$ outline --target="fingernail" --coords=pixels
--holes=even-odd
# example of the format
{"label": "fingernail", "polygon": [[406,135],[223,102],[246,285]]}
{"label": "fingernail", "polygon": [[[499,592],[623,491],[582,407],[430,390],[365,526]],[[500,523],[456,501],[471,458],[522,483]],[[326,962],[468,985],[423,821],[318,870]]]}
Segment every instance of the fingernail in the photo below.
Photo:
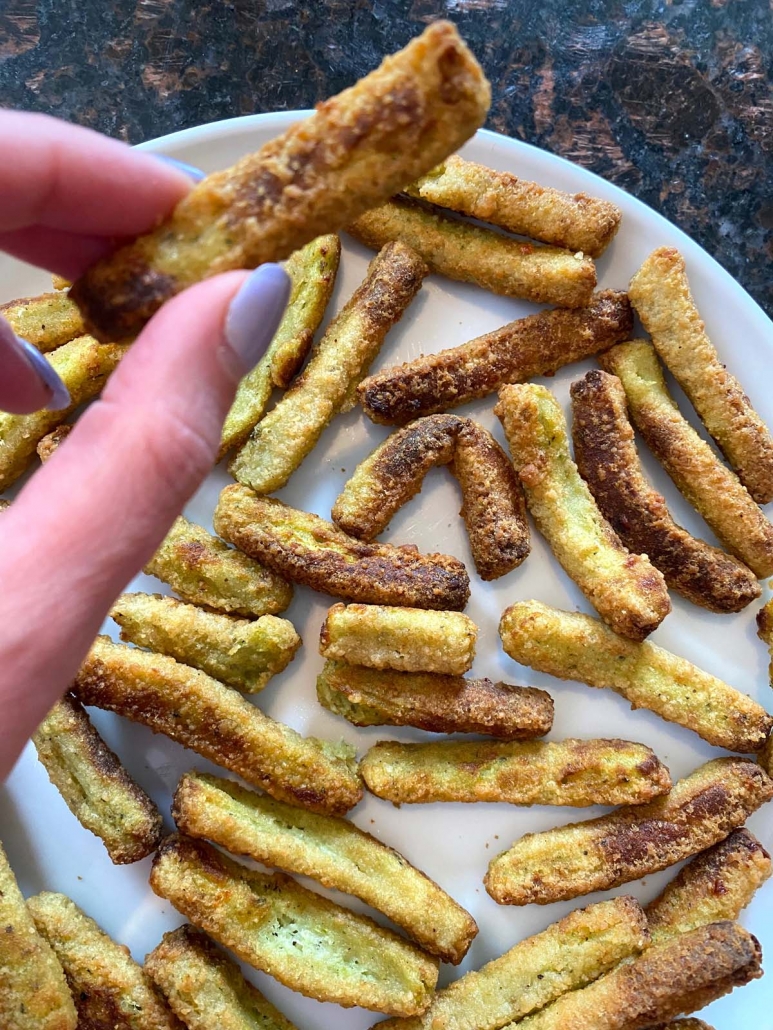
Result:
{"label": "fingernail", "polygon": [[59,411],[68,407],[71,402],[69,391],[52,366],[36,348],[16,335],[16,341],[24,356],[30,366],[49,391],[51,396],[45,410]]}
{"label": "fingernail", "polygon": [[225,322],[225,339],[243,368],[242,375],[251,370],[265,353],[280,323],[288,302],[291,286],[290,278],[281,266],[269,263],[260,266],[250,275],[231,302]]}
{"label": "fingernail", "polygon": [[157,153],[153,155],[158,159],[178,169],[195,182],[198,182],[205,178],[206,173],[194,166],[167,155]]}

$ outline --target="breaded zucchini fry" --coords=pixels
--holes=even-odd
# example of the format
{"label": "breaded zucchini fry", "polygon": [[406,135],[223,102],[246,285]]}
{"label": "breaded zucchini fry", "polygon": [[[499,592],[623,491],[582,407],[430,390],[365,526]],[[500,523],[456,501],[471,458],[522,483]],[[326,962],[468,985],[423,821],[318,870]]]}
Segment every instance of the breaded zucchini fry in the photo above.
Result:
{"label": "breaded zucchini fry", "polygon": [[311,813],[243,788],[236,783],[192,771],[182,777],[174,797],[172,811],[177,827],[188,836],[208,839],[229,851],[290,873],[311,877],[327,888],[354,895],[389,917],[425,950],[444,961],[459,964],[478,931],[474,919],[428,877],[408,863],[403,856],[346,820]]}
{"label": "breaded zucchini fry", "polygon": [[81,825],[101,839],[114,864],[126,864],[138,861],[155,851],[162,836],[162,816],[150,798],[133,780],[96,730],[80,703],[72,696],[66,696],[53,707],[32,738],[39,759],[51,781]]}
{"label": "breaded zucchini fry", "polygon": [[510,606],[503,614],[500,624],[500,634],[505,652],[519,663],[561,679],[572,679],[592,687],[612,689],[630,701],[633,708],[647,708],[663,718],[692,730],[711,744],[744,753],[761,750],[773,725],[773,718],[751,698],[681,658],[649,642],[635,643],[616,635],[598,620],[581,613],[557,610],[536,601],[523,601]]}
{"label": "breaded zucchini fry", "polygon": [[473,283],[492,293],[570,308],[586,306],[596,285],[596,271],[592,259],[571,251],[515,239],[471,223],[447,217],[411,200],[394,198],[381,206],[367,211],[347,226],[347,232],[366,246],[377,250],[392,241],[400,241],[415,250],[434,272],[455,280]]}
{"label": "breaded zucchini fry", "polygon": [[770,777],[773,778],[773,732],[768,737],[763,748],[758,757],[760,764]]}
{"label": "breaded zucchini fry", "polygon": [[98,395],[127,348],[112,344],[100,344],[90,336],[81,336],[57,348],[47,358],[70,392],[71,404],[59,411],[41,410],[30,414],[18,415],[0,412],[0,491],[8,488],[24,473],[34,460],[38,442],[68,417],[77,407]]}
{"label": "breaded zucchini fry", "polygon": [[770,657],[769,672],[769,679],[772,687],[773,685],[773,600],[769,600],[757,614],[756,618],[757,624],[757,634],[760,639],[768,645]]}
{"label": "breaded zucchini fry", "polygon": [[700,1019],[694,1018],[678,1019],[667,1024],[660,1024],[651,1030],[712,1030],[714,1029]]}
{"label": "breaded zucchini fry", "polygon": [[708,336],[691,294],[683,256],[673,247],[661,247],[651,253],[631,280],[629,297],[658,354],[688,396],[707,429],[755,501],[762,504],[773,500],[773,438],[738,381],[724,366]]}
{"label": "breaded zucchini fry", "polygon": [[500,904],[545,904],[615,887],[668,867],[719,842],[744,823],[747,817],[773,796],[773,782],[755,762],[738,758],[720,758],[706,763],[674,786],[670,793],[642,806],[626,806],[599,818],[526,835],[491,861],[485,880],[487,892]]}
{"label": "breaded zucchini fry", "polygon": [[205,842],[177,835],[163,842],[154,860],[149,883],[156,894],[169,900],[175,908],[242,959],[304,995],[348,1007],[357,1005],[390,1015],[407,1016],[423,1012],[429,1004],[438,974],[438,963],[397,934],[310,891],[283,873],[269,875],[248,869],[221,854]]}
{"label": "breaded zucchini fry", "polygon": [[84,323],[77,305],[64,293],[47,293],[39,296],[19,299],[0,305],[0,318],[4,318],[10,325],[14,333],[30,343],[43,353],[49,352],[85,333]]}
{"label": "breaded zucchini fry", "polygon": [[75,1030],[78,1021],[76,1011],[61,967],[51,947],[38,933],[3,849],[0,843],[0,975],[0,1026],[5,1030]]}
{"label": "breaded zucchini fry", "polygon": [[270,615],[251,621],[211,612],[158,594],[133,593],[121,595],[111,611],[110,615],[121,628],[121,639],[169,656],[245,693],[256,693],[263,689],[272,677],[286,668],[300,646],[301,640],[290,621]]}
{"label": "breaded zucchini fry", "polygon": [[640,641],[656,628],[672,608],[662,574],[653,567],[646,555],[630,554],[601,514],[586,484],[581,478],[569,452],[566,423],[560,406],[547,389],[536,384],[506,385],[500,391],[500,400],[494,411],[501,420],[526,497],[526,502],[538,529],[548,542],[557,560],[612,629],[623,636]]}
{"label": "breaded zucchini fry", "polygon": [[236,484],[222,490],[214,516],[215,530],[247,555],[262,562],[279,575],[348,601],[444,610],[463,609],[469,598],[469,579],[463,563],[451,556],[439,554],[422,555],[414,546],[396,546],[378,543],[368,544],[355,540],[318,516],[295,509],[277,500],[261,497],[246,487]]}
{"label": "breaded zucchini fry", "polygon": [[377,742],[365,755],[358,766],[369,791],[395,805],[440,802],[505,802],[517,805],[548,805],[573,806],[643,804],[671,789],[670,774],[649,747],[621,740],[566,740],[555,742],[474,742],[444,741],[424,743]]}
{"label": "breaded zucchini fry", "polygon": [[7,510],[11,506],[11,502],[9,500],[0,498],[0,512]]}
{"label": "breaded zucchini fry", "polygon": [[479,66],[451,23],[437,20],[405,48],[351,88],[319,105],[311,117],[295,125],[231,168],[209,176],[192,189],[163,224],[89,269],[70,291],[99,338],[120,339],[134,336],[163,302],[192,283],[216,273],[282,259],[320,234],[334,232],[390,196],[456,150],[484,122],[490,101],[490,88]]}
{"label": "breaded zucchini fry", "polygon": [[330,608],[321,629],[319,651],[325,657],[375,669],[460,675],[468,671],[473,663],[478,628],[466,615],[456,612],[357,604],[344,605],[339,603]]}
{"label": "breaded zucchini fry", "polygon": [[550,375],[565,365],[584,359],[629,337],[633,326],[632,309],[625,293],[605,289],[591,297],[587,307],[573,310],[548,310],[517,320],[455,348],[447,349],[377,373],[365,379],[358,388],[359,399],[367,416],[376,423],[402,424],[418,417],[444,411],[496,391],[503,384],[524,381],[538,375]]}
{"label": "breaded zucchini fry", "polygon": [[165,996],[169,1006],[189,1030],[298,1030],[243,975],[238,965],[197,928],[187,924],[165,934],[160,944],[146,957],[144,970]]}
{"label": "breaded zucchini fry", "polygon": [[477,571],[485,581],[498,578],[521,564],[529,552],[529,532],[523,495],[510,461],[492,435],[473,420],[451,415],[433,415],[418,420],[392,434],[358,466],[333,506],[332,519],[345,533],[370,542],[384,530],[398,509],[421,490],[424,477],[432,466],[448,464],[459,481],[463,496],[462,516],[465,522]]}
{"label": "breaded zucchini fry", "polygon": [[336,744],[311,737],[305,738],[284,724],[274,721],[232,689],[202,673],[168,657],[113,643],[108,637],[98,637],[76,678],[72,689],[83,703],[113,711],[162,733],[275,796],[322,812],[345,813],[361,799],[362,789],[356,769],[354,749],[344,743]]}
{"label": "breaded zucchini fry", "polygon": [[78,1011],[78,1028],[109,1028],[117,1030],[185,1030],[167,1005],[160,992],[138,964],[133,961],[128,948],[115,942],[65,895],[48,892],[44,892],[29,899],[28,906],[38,930],[52,947],[63,967]]}
{"label": "breaded zucchini fry", "polygon": [[624,896],[574,911],[545,930],[520,942],[504,954],[476,971],[470,972],[437,992],[428,1010],[420,1017],[404,1021],[390,1020],[378,1025],[382,1030],[495,1030],[545,1006],[565,992],[589,983],[624,959],[641,951],[649,941],[646,920],[640,907],[633,898]]}
{"label": "breaded zucchini fry", "polygon": [[520,178],[508,172],[498,171],[453,155],[404,190],[410,196],[498,226],[509,231],[574,251],[581,251],[591,257],[599,257],[616,234],[622,216],[620,210],[612,203],[580,193],[573,195]]}
{"label": "breaded zucchini fry", "polygon": [[684,418],[667,389],[654,349],[645,341],[633,341],[616,346],[598,357],[605,370],[618,376],[625,390],[631,416],[645,441],[686,499],[701,515],[725,547],[761,578],[773,575],[773,527],[734,473],[721,462],[711,448]]}
{"label": "breaded zucchini fry", "polygon": [[176,520],[165,539],[144,569],[145,573],[156,577],[169,585],[184,601],[232,614],[253,617],[280,612],[287,608],[292,598],[292,587],[286,580],[241,552],[232,548],[203,528],[180,516]]}
{"label": "breaded zucchini fry", "polygon": [[263,416],[274,386],[287,388],[310,350],[314,335],[321,322],[334,287],[340,258],[340,240],[335,234],[320,236],[291,255],[284,267],[292,282],[290,298],[284,316],[265,355],[240,383],[234,401],[223,426],[218,461],[232,448],[243,445],[255,426]]}
{"label": "breaded zucchini fry", "polygon": [[536,688],[514,686],[485,679],[467,679],[430,673],[405,673],[373,670],[340,662],[327,661],[317,680],[317,697],[322,705],[356,725],[407,725],[438,733],[476,733],[509,740],[527,739],[542,736],[551,730],[553,718],[553,701],[549,694]]}
{"label": "breaded zucchini fry", "polygon": [[231,464],[231,472],[238,481],[261,493],[270,493],[284,485],[314,447],[330,421],[339,413],[354,406],[354,392],[383,343],[388,332],[401,318],[429,271],[423,261],[409,248],[399,242],[384,247],[370,264],[365,279],[330,325],[314,351],[305,370],[273,408],[258,424]]}
{"label": "breaded zucchini fry", "polygon": [[72,424],[65,423],[59,426],[41,439],[37,445],[37,453],[41,463],[45,463],[71,433],[74,427]]}
{"label": "breaded zucchini fry", "polygon": [[637,455],[633,430],[628,420],[625,393],[618,378],[601,370],[593,370],[571,386],[575,460],[601,511],[625,545],[634,553],[645,554],[663,574],[668,585],[696,604],[717,612],[738,612],[760,595],[760,587],[753,572],[737,559],[693,536],[673,521],[663,497],[648,484]]}

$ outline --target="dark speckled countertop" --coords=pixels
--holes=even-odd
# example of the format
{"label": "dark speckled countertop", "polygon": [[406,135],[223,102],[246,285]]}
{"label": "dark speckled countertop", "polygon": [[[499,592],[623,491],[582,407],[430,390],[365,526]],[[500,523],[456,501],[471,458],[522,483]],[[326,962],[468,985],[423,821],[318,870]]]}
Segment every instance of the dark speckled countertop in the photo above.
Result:
{"label": "dark speckled countertop", "polygon": [[494,87],[489,127],[565,156],[615,182],[653,206],[702,244],[773,315],[773,0],[333,0],[76,0],[0,0],[0,104],[56,114],[134,143],[202,122],[255,112],[306,107],[350,84],[439,16],[454,20],[482,63]]}

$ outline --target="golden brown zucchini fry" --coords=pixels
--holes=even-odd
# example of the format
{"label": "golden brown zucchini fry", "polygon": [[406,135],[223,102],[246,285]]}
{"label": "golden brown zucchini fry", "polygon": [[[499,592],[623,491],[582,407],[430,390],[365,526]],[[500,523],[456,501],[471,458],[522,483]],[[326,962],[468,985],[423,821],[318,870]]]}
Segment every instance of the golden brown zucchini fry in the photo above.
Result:
{"label": "golden brown zucchini fry", "polygon": [[183,914],[244,961],[307,996],[348,1007],[357,1006],[401,1017],[421,1013],[428,1006],[438,976],[438,963],[397,934],[310,891],[283,873],[269,875],[248,869],[226,857],[206,843],[175,834],[163,842],[154,860],[149,883],[156,894],[170,901]]}
{"label": "golden brown zucchini fry", "polygon": [[108,637],[98,637],[76,678],[72,689],[83,703],[116,712],[166,735],[277,797],[320,811],[344,814],[362,798],[362,788],[356,770],[354,749],[344,743],[336,744],[311,737],[305,738],[284,724],[274,721],[232,689],[202,673],[168,657],[113,643]]}
{"label": "golden brown zucchini fry", "polygon": [[501,420],[526,497],[526,502],[538,529],[545,538],[562,567],[614,631],[633,640],[641,641],[659,625],[672,608],[662,574],[652,566],[647,556],[630,553],[601,514],[570,455],[566,423],[560,406],[547,389],[535,384],[503,386],[495,413]]}
{"label": "golden brown zucchini fry", "polygon": [[347,226],[347,232],[366,246],[377,250],[392,241],[400,241],[415,250],[434,272],[455,280],[473,283],[492,293],[570,308],[586,306],[596,285],[595,265],[590,258],[568,250],[522,241],[476,225],[447,217],[410,200],[394,198],[381,206],[367,211]]}
{"label": "golden brown zucchini fry", "polygon": [[618,378],[602,370],[592,370],[571,386],[575,461],[603,514],[629,551],[645,555],[663,574],[668,585],[696,604],[717,612],[738,612],[760,595],[760,587],[753,572],[737,559],[693,536],[673,521],[663,498],[647,482],[637,454],[633,430],[628,420],[625,392]]}
{"label": "golden brown zucchini fry", "polygon": [[618,376],[625,390],[630,414],[646,443],[690,504],[698,511],[725,547],[761,578],[773,575],[773,527],[734,473],[719,460],[712,449],[683,417],[667,388],[654,349],[645,341],[633,341],[616,346],[598,357],[605,370]]}
{"label": "golden brown zucchini fry", "polygon": [[615,887],[668,867],[720,841],[745,822],[746,818],[773,796],[773,782],[755,762],[738,758],[721,758],[704,764],[674,786],[670,793],[642,806],[626,806],[608,815],[538,833],[527,834],[491,861],[484,883],[488,892],[499,904],[545,904]]}
{"label": "golden brown zucchini fry", "polygon": [[772,779],[773,777],[773,732],[768,737],[758,759],[762,767]]}
{"label": "golden brown zucchini fry", "polygon": [[671,789],[670,774],[649,747],[621,740],[565,740],[556,742],[474,742],[444,741],[424,743],[379,742],[368,750],[358,767],[370,792],[397,805],[440,802],[505,802],[517,805],[549,805],[572,806],[643,804]]}
{"label": "golden brown zucchini fry", "polygon": [[78,1011],[78,1028],[109,1028],[113,1030],[185,1030],[166,1004],[160,992],[138,964],[133,961],[128,948],[115,942],[67,897],[61,894],[44,892],[29,899],[28,906],[38,930],[52,947],[63,967]]}
{"label": "golden brown zucchini fry", "polygon": [[641,951],[648,942],[646,920],[640,907],[633,898],[624,896],[574,911],[542,932],[523,940],[501,956],[477,970],[468,973],[437,992],[428,1010],[420,1017],[404,1021],[390,1020],[378,1025],[383,1030],[494,1030],[545,1006],[565,992],[587,984],[626,958]]}
{"label": "golden brown zucchini fry", "polygon": [[246,487],[234,483],[221,492],[214,518],[215,530],[247,555],[263,563],[279,575],[347,601],[443,610],[461,610],[469,600],[469,579],[463,563],[451,556],[440,554],[423,555],[413,546],[396,546],[378,543],[368,544],[355,540],[318,516],[295,509],[277,500],[261,497]]}
{"label": "golden brown zucchini fry", "polygon": [[166,299],[204,277],[235,268],[251,268],[267,261],[281,260],[320,234],[333,232],[384,200],[455,151],[483,123],[490,103],[490,88],[478,64],[451,23],[437,20],[405,48],[351,88],[319,105],[311,117],[293,126],[230,169],[210,175],[190,191],[166,222],[89,269],[70,291],[96,333],[112,340],[133,337]]}
{"label": "golden brown zucchini fry", "polygon": [[19,299],[0,305],[0,318],[4,318],[10,325],[14,333],[30,343],[43,353],[49,352],[85,333],[84,323],[77,305],[64,293],[47,293],[39,296]]}
{"label": "golden brown zucchini fry", "polygon": [[317,698],[323,706],[359,726],[382,725],[407,725],[438,733],[476,733],[509,740],[527,739],[544,735],[551,730],[553,718],[553,701],[549,694],[537,688],[514,686],[489,680],[447,676],[430,673],[406,673],[372,670],[328,660],[317,679]]}
{"label": "golden brown zucchini fry", "polygon": [[565,365],[588,357],[629,337],[633,326],[633,313],[625,293],[605,289],[591,297],[587,307],[573,310],[547,310],[515,321],[455,348],[447,349],[377,373],[365,379],[358,388],[359,399],[367,416],[376,423],[403,424],[421,416],[440,412],[494,392],[503,384],[524,381],[538,375],[550,375]]}
{"label": "golden brown zucchini fry", "polygon": [[773,600],[769,600],[757,614],[756,618],[757,624],[757,634],[760,639],[768,645],[770,658],[769,669],[769,680],[772,687],[773,685]]}
{"label": "golden brown zucchini fry", "polygon": [[76,1011],[61,967],[51,947],[38,933],[3,849],[0,843],[0,975],[0,1026],[5,1030],[75,1030],[78,1021]]}
{"label": "golden brown zucchini fry", "polygon": [[68,417],[77,407],[98,395],[127,348],[112,344],[100,344],[90,336],[81,336],[59,347],[46,358],[69,390],[71,401],[67,407],[59,411],[41,410],[30,414],[18,415],[0,412],[0,490],[8,488],[22,475],[33,462],[38,442]]}
{"label": "golden brown zucchini fry", "polygon": [[59,426],[41,439],[37,446],[37,454],[43,464],[47,461],[70,434],[75,426],[66,423]]}
{"label": "golden brown zucchini fry", "polygon": [[326,658],[343,660],[352,664],[378,669],[460,675],[468,671],[473,663],[478,627],[463,613],[374,605],[353,604],[347,605],[338,603],[330,608],[321,629],[319,651]]}
{"label": "golden brown zucchini fry", "polygon": [[498,226],[510,232],[597,257],[605,250],[617,231],[622,216],[620,210],[612,203],[580,193],[573,195],[520,178],[508,172],[498,171],[453,155],[405,189],[409,196]]}
{"label": "golden brown zucchini fry", "polygon": [[180,662],[201,670],[216,679],[246,693],[256,693],[263,689],[272,677],[286,668],[300,646],[301,640],[290,621],[269,615],[250,621],[212,612],[157,594],[134,593],[121,595],[111,611],[110,615],[121,628],[121,639],[171,657]]}
{"label": "golden brown zucchini fry", "polygon": [[629,297],[658,354],[688,396],[705,426],[754,500],[762,505],[773,500],[773,438],[738,381],[724,366],[706,332],[690,290],[684,258],[675,248],[661,247],[651,253],[631,280]]}
{"label": "golden brown zucchini fry", "polygon": [[162,834],[162,817],[153,802],[133,780],[93,726],[81,704],[72,696],[65,696],[52,709],[32,737],[39,758],[51,781],[81,825],[101,839],[114,864],[127,864],[141,860],[156,849]]}
{"label": "golden brown zucchini fry", "polygon": [[182,777],[173,800],[172,814],[179,829],[191,837],[208,839],[234,854],[245,855],[265,865],[317,880],[325,887],[356,896],[390,918],[427,952],[457,965],[463,958],[478,930],[473,918],[437,885],[394,850],[344,819],[311,813],[243,788],[234,782],[191,771]]}
{"label": "golden brown zucchini fry", "polygon": [[146,973],[162,991],[170,1007],[189,1030],[298,1030],[243,975],[238,965],[197,928],[187,924],[165,934],[161,942],[146,958],[144,968]]}
{"label": "golden brown zucchini fry", "polygon": [[260,493],[270,493],[284,485],[314,447],[330,421],[340,412],[352,407],[355,400],[354,392],[383,343],[387,333],[399,320],[420,288],[428,270],[422,260],[409,248],[399,242],[386,245],[370,263],[365,279],[330,325],[315,349],[304,372],[256,427],[231,464],[231,472],[238,481]]}
{"label": "golden brown zucchini fry", "polygon": [[500,634],[505,652],[519,663],[561,679],[571,679],[596,688],[609,688],[629,700],[633,708],[647,708],[665,719],[690,729],[711,744],[744,753],[761,750],[773,725],[773,718],[751,698],[681,658],[649,642],[635,643],[616,635],[599,621],[585,614],[554,609],[537,601],[523,601],[510,606],[503,614],[500,624]]}

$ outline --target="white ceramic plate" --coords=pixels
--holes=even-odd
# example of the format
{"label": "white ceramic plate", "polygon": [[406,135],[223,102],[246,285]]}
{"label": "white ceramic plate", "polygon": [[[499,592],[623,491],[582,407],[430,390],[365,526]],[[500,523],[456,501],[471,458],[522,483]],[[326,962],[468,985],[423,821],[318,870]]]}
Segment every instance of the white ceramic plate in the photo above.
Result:
{"label": "white ceramic plate", "polygon": [[[719,752],[693,734],[644,711],[634,712],[615,694],[555,680],[514,664],[502,651],[496,630],[501,611],[515,600],[534,598],[562,608],[592,610],[535,533],[531,555],[522,567],[490,585],[475,576],[459,511],[459,488],[444,469],[432,471],[421,494],[400,512],[382,539],[450,553],[466,561],[473,585],[468,612],[481,629],[473,674],[547,688],[557,701],[551,737],[620,737],[649,744],[678,779]],[[368,795],[352,814],[354,822],[396,848],[437,881],[473,914],[481,930],[460,970],[443,966],[440,984],[481,965],[575,908],[600,899],[601,894],[545,907],[499,907],[486,893],[481,882],[490,858],[523,834],[600,814],[601,809],[517,808],[501,804],[410,806],[399,809]],[[770,389],[771,323],[743,289],[689,238],[639,201],[575,165],[519,142],[483,130],[462,150],[466,157],[572,192],[581,190],[612,200],[624,210],[621,231],[598,264],[600,286],[624,288],[644,257],[658,245],[674,245],[684,253],[695,299],[721,356],[745,384],[762,416],[773,425],[773,393]],[[30,744],[0,796],[0,834],[25,894],[50,889],[65,892],[141,961],[165,931],[183,921],[170,905],[153,895],[147,883],[150,859],[129,867],[113,867],[101,843],[78,825],[47,778]],[[535,310],[535,306],[433,276],[385,343],[374,370],[458,344]],[[288,613],[305,642],[297,658],[259,697],[260,708],[304,733],[349,740],[361,753],[378,739],[421,740],[427,734],[385,727],[361,731],[318,706],[314,679],[323,662],[316,650],[318,630],[332,599],[299,587]],[[755,635],[756,604],[738,616],[707,613],[674,596],[673,611],[651,638],[770,705],[766,649]],[[278,497],[328,518],[332,503],[354,468],[390,430],[372,425],[358,409],[334,420],[313,453]],[[209,764],[165,738],[110,714],[93,711],[95,723],[141,785],[161,807],[170,831],[169,799],[182,771]],[[246,117],[186,130],[146,144],[144,148],[172,155],[208,171],[224,168],[279,133],[307,112],[290,112]],[[261,973],[250,972],[255,982],[299,1027],[353,1030],[372,1026],[380,1017],[362,1010],[344,1010],[302,998]],[[743,1025],[770,1026],[773,975],[713,1004],[705,1015],[720,1030]],[[47,276],[0,256],[0,301],[50,288]],[[339,309],[360,282],[371,254],[347,238],[330,314]],[[648,454],[645,466],[681,524],[710,540],[714,538]],[[773,956],[772,888],[763,891],[741,918]],[[187,516],[208,527],[219,490],[230,480],[225,468],[216,469],[187,508]],[[675,875],[673,869],[610,893],[632,893],[646,903]],[[588,362],[567,368],[547,382],[567,409],[569,384],[592,366]],[[490,397],[459,410],[480,420],[504,443]],[[773,845],[769,814],[756,814],[748,825],[770,849]],[[154,579],[140,575],[130,589],[165,590]],[[337,898],[355,909],[365,910],[355,899]]]}

